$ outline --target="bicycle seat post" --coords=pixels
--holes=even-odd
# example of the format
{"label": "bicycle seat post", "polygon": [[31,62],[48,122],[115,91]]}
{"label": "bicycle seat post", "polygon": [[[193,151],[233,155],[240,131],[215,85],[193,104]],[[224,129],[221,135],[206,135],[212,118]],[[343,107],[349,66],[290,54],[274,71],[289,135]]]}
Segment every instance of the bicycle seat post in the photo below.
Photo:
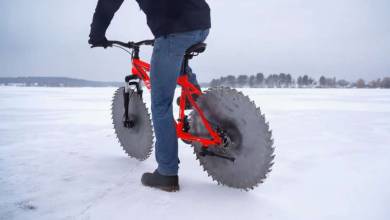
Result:
{"label": "bicycle seat post", "polygon": [[193,45],[185,51],[184,59],[182,67],[182,75],[186,74],[186,70],[188,69],[189,61],[191,59],[195,56],[196,56],[201,53],[205,51],[206,48],[206,44],[204,43],[198,43]]}
{"label": "bicycle seat post", "polygon": [[187,71],[189,63],[189,59],[190,59],[187,54],[183,56],[185,57],[184,58],[182,66],[181,75],[183,75],[187,74]]}

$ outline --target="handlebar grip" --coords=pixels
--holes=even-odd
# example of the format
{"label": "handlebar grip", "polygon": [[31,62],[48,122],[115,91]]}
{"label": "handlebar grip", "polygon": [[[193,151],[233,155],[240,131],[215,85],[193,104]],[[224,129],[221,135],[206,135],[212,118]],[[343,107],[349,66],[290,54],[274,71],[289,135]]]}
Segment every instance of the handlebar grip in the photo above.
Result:
{"label": "handlebar grip", "polygon": [[112,44],[108,44],[110,43],[103,45],[104,44],[92,45],[89,47],[92,48],[103,47],[105,49],[108,47],[112,47]]}

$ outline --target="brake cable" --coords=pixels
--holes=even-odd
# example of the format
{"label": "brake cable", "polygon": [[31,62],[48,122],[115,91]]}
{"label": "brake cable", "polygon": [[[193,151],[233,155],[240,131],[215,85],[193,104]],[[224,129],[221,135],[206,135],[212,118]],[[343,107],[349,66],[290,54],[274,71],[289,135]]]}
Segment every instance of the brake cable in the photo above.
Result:
{"label": "brake cable", "polygon": [[120,48],[121,49],[127,53],[132,56],[132,52],[131,52],[128,50],[121,46],[115,45],[111,45],[114,47]]}

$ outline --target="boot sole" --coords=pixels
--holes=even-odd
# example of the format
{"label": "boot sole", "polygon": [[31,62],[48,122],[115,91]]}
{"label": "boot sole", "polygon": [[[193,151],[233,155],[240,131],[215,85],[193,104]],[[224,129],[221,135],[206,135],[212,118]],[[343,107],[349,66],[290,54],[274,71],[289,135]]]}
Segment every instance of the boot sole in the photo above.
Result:
{"label": "boot sole", "polygon": [[176,192],[180,190],[180,187],[178,186],[172,186],[168,187],[156,187],[164,191],[169,192]]}
{"label": "boot sole", "polygon": [[178,186],[155,186],[143,185],[145,186],[153,188],[163,190],[161,191],[172,192],[176,192],[180,190],[180,187]]}

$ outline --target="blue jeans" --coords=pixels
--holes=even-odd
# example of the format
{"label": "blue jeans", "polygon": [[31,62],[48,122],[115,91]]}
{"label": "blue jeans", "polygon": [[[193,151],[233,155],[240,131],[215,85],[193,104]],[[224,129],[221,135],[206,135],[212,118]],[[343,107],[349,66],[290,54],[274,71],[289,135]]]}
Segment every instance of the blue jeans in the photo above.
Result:
{"label": "blue jeans", "polygon": [[[180,75],[184,56],[186,49],[195,44],[204,41],[208,34],[209,30],[198,30],[194,31],[179,33],[175,33],[155,39],[155,43],[151,60],[151,73],[150,71],[152,89],[151,90],[151,105],[153,125],[156,139],[155,150],[156,160],[158,164],[157,170],[160,174],[170,176],[178,174],[178,141],[173,114],[173,109],[172,104],[178,76]],[[196,76],[190,72],[190,81],[196,83]]]}

